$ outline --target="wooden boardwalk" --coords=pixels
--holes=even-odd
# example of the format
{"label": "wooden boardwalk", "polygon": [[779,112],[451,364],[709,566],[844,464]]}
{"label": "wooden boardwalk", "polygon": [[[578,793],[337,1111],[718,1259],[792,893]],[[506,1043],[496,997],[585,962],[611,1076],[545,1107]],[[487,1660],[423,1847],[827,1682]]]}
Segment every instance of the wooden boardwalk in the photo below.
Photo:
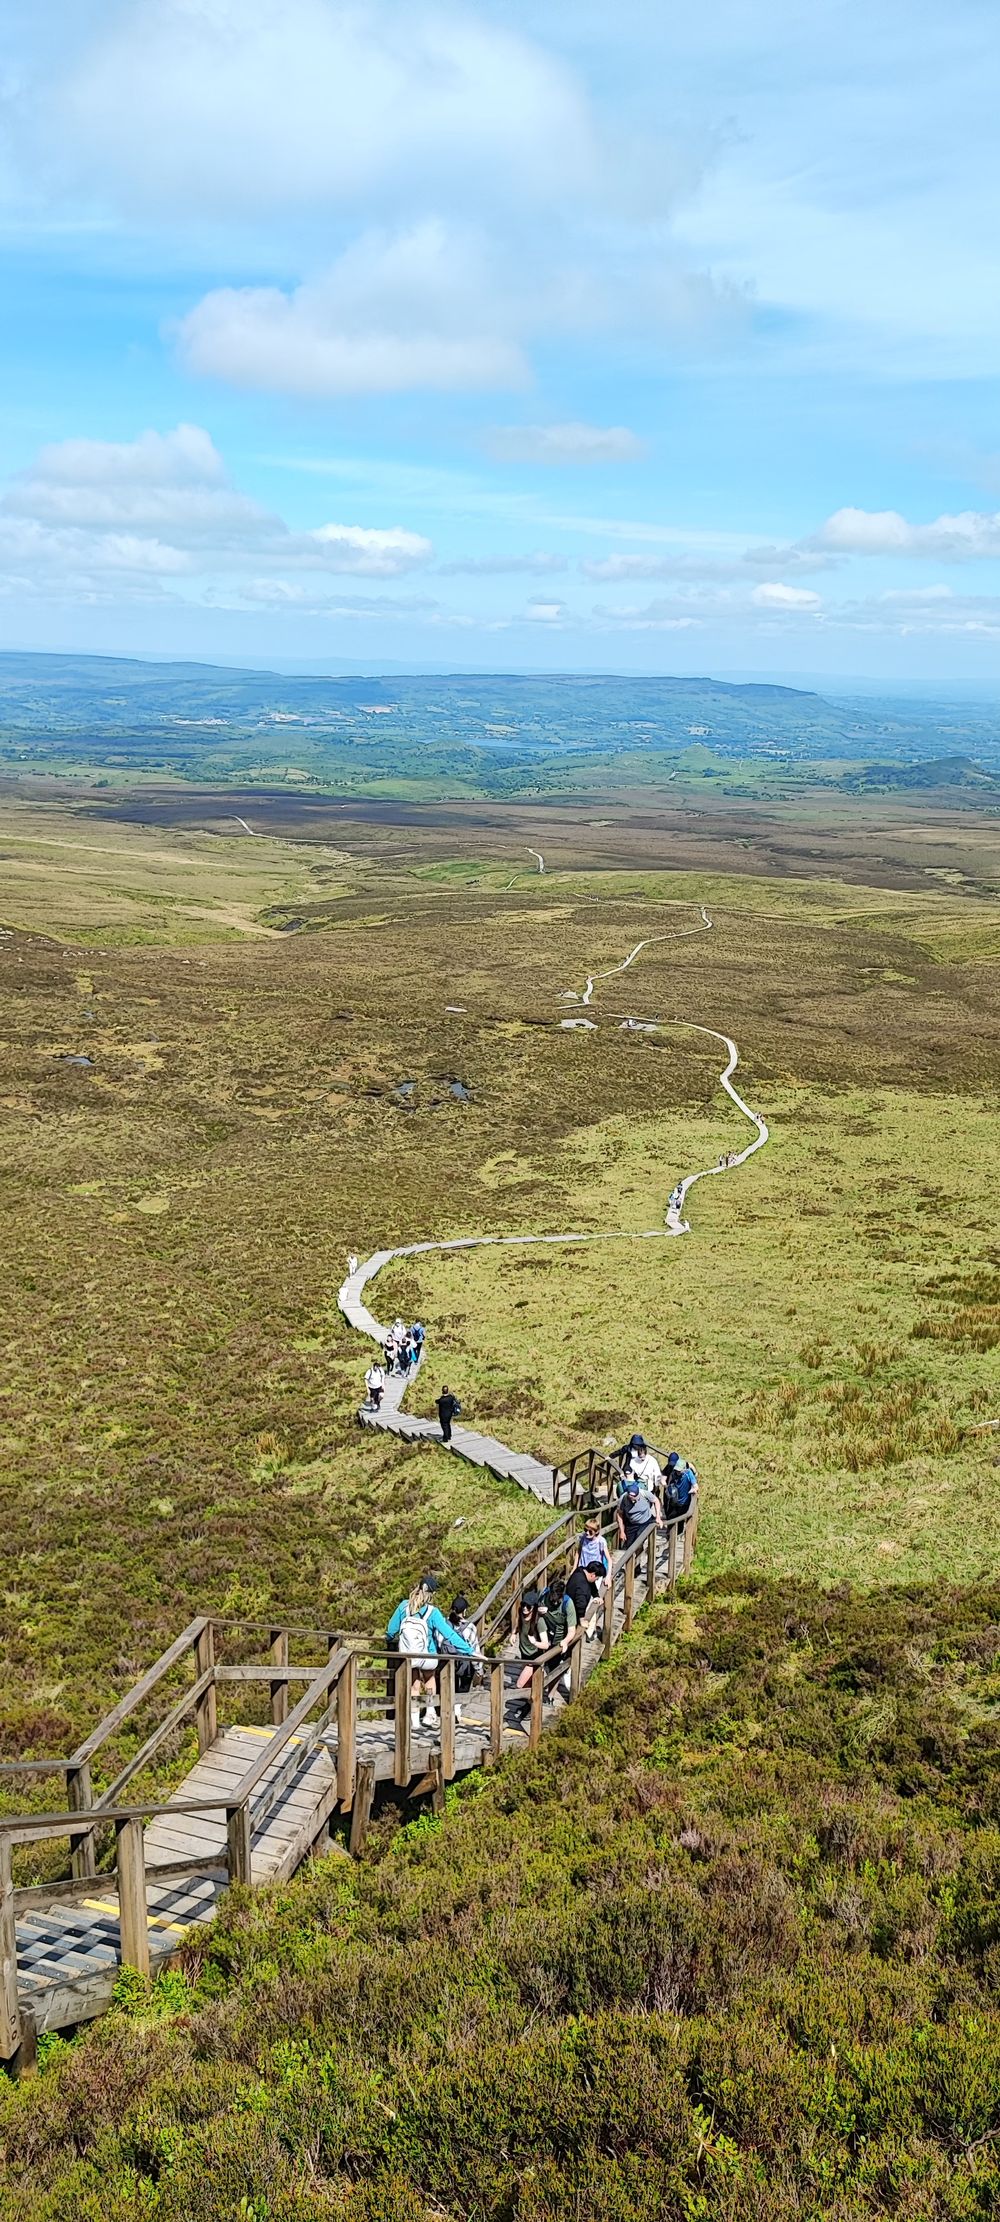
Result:
{"label": "wooden boardwalk", "polygon": [[[254,1887],[284,1879],[343,1827],[354,1852],[362,1847],[377,1786],[386,1783],[402,1796],[441,1795],[448,1781],[539,1739],[629,1627],[641,1604],[672,1588],[693,1550],[693,1522],[666,1525],[616,1557],[611,1585],[568,1651],[535,1663],[527,1691],[515,1691],[521,1661],[511,1651],[523,1589],[574,1563],[584,1508],[607,1477],[608,1460],[593,1452],[565,1477],[574,1502],[516,1556],[474,1614],[481,1638],[475,1689],[457,1697],[454,1661],[441,1662],[438,1723],[412,1725],[410,1660],[363,1636],[196,1619],[70,1758],[2,1766],[0,1783],[45,1776],[66,1784],[62,1809],[0,1817],[0,2063],[15,2068],[30,2058],[39,2033],[71,2027],[106,2010],[123,1963],[146,1973],[169,1961],[191,1926],[209,1918],[230,1880]],[[152,1804],[127,1805],[121,1794],[162,1747],[195,1736],[198,1753],[171,1798]],[[67,1846],[71,1871],[60,1881],[17,1887],[15,1872],[28,1846],[48,1842]],[[147,1723],[151,1708],[160,1716],[106,1787],[96,1792],[93,1774]],[[245,1707],[256,1691],[270,1712],[270,1722],[219,1721],[219,1708]]]}

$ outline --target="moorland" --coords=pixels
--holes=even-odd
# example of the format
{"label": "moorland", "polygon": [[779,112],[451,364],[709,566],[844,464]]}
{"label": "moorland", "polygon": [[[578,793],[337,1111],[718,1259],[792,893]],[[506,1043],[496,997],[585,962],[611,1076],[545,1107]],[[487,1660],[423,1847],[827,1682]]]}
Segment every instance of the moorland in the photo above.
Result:
{"label": "moorland", "polygon": [[[385,794],[183,778],[157,760],[104,773],[79,751],[71,780],[53,760],[10,765],[0,794],[4,1339],[0,1447],[4,1758],[67,1749],[197,1607],[373,1626],[423,1564],[480,1591],[542,1518],[541,1508],[427,1447],[373,1441],[353,1424],[364,1357],[335,1312],[346,1251],[473,1232],[651,1229],[677,1176],[742,1144],[745,1125],[718,1089],[719,1048],[684,1022],[722,1029],[739,1043],[742,1084],[773,1138],[747,1166],[693,1191],[690,1238],[410,1261],[386,1275],[384,1304],[426,1319],[434,1374],[451,1379],[477,1424],[552,1461],[633,1426],[689,1452],[703,1477],[698,1565],[682,1606],[644,1626],[542,1749],[453,1795],[445,1821],[385,1815],[361,1870],[330,1861],[279,1895],[231,1909],[153,1998],[141,1994],[7,2101],[7,2210],[17,2216],[448,2216],[985,2215],[995,2194],[996,1943],[991,1925],[998,1509],[1000,832],[992,791],[946,781],[880,792],[819,768],[615,756],[613,780],[575,774],[562,793],[452,795],[407,775]],[[183,1745],[158,1760],[157,1788],[184,1762]]]}

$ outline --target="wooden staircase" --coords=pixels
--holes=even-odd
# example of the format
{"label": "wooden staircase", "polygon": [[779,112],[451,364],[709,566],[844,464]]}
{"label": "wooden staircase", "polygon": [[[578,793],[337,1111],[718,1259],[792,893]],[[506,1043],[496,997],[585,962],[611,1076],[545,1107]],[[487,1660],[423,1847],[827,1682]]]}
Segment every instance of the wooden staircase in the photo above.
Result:
{"label": "wooden staircase", "polygon": [[[693,1557],[696,1518],[667,1523],[616,1557],[611,1584],[567,1654],[551,1652],[533,1667],[527,1721],[511,1694],[520,1664],[510,1649],[524,1589],[575,1562],[582,1513],[612,1477],[604,1454],[590,1453],[559,1479],[572,1501],[546,1531],[515,1556],[474,1615],[480,1636],[477,1686],[456,1705],[454,1660],[441,1661],[438,1728],[412,1728],[409,1659],[364,1635],[196,1618],[70,1757],[0,1766],[0,1793],[24,1778],[66,1784],[63,1809],[0,1814],[0,2065],[14,2072],[31,2060],[39,2033],[75,2026],[105,2011],[123,1965],[147,1975],[170,1961],[190,1927],[211,1917],[221,1893],[231,1882],[254,1888],[286,1879],[342,1825],[352,1853],[363,1847],[377,1783],[391,1784],[402,1796],[441,1795],[447,1782],[473,1768],[494,1763],[506,1748],[537,1744],[543,1731],[630,1628],[639,1607],[672,1588]],[[123,1803],[122,1794],[160,1753],[182,1761],[190,1747],[188,1768],[170,1797]],[[17,1883],[30,1845],[66,1845],[69,1871],[59,1880]],[[270,1718],[219,1720],[220,1710],[254,1711],[254,1698]],[[152,1707],[161,1715],[137,1741]],[[112,1778],[95,1790],[97,1771]]]}

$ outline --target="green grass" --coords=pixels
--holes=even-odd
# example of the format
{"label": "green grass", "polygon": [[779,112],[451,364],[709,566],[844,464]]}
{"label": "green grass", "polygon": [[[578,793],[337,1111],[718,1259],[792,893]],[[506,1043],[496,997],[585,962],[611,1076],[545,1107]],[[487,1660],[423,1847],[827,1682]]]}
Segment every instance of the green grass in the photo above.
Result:
{"label": "green grass", "polygon": [[[742,1169],[699,1185],[689,1198],[693,1234],[679,1242],[598,1243],[583,1250],[481,1251],[393,1268],[378,1285],[383,1309],[410,1304],[461,1353],[450,1369],[472,1422],[555,1459],[640,1424],[651,1440],[693,1456],[703,1480],[700,1562],[863,1583],[982,1575],[1000,1551],[995,1438],[963,1431],[999,1413],[993,1308],[969,1306],[962,1293],[994,1256],[1000,1208],[1000,1114],[992,1101],[860,1092],[753,1092],[772,1125],[772,1142]],[[726,1117],[601,1125],[563,1148],[558,1183],[550,1158],[546,1221],[556,1228],[653,1227],[673,1178],[733,1147],[747,1130],[734,1111]],[[486,1196],[469,1200],[468,1227],[489,1210],[503,1166],[491,1168]],[[533,1170],[522,1162],[509,1168],[515,1189]]]}
{"label": "green grass", "polygon": [[995,1585],[845,1600],[805,1584],[728,1580],[644,1621],[541,1746],[451,1794],[447,1819],[381,1824],[363,1865],[330,1856],[293,1884],[261,1894],[232,1893],[213,1929],[189,1939],[179,1968],[150,1989],[125,1977],[120,2008],[77,2047],[52,2046],[39,2080],[0,2094],[0,2199],[11,2222],[459,2222],[863,2222],[987,2222],[1000,2192],[997,1717],[1000,1598]]}

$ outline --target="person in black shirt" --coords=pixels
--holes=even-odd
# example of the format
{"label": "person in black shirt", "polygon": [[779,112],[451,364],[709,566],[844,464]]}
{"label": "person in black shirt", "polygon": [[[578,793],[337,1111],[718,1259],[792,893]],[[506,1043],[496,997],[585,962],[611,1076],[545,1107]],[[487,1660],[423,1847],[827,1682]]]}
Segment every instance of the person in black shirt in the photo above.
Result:
{"label": "person in black shirt", "polygon": [[446,1444],[451,1442],[453,1420],[460,1414],[461,1408],[459,1401],[446,1385],[436,1402],[441,1427],[442,1439]]}
{"label": "person in black shirt", "polygon": [[594,1564],[584,1567],[578,1565],[566,1582],[565,1595],[573,1603],[579,1623],[585,1621],[597,1598],[603,1573],[603,1565]]}

